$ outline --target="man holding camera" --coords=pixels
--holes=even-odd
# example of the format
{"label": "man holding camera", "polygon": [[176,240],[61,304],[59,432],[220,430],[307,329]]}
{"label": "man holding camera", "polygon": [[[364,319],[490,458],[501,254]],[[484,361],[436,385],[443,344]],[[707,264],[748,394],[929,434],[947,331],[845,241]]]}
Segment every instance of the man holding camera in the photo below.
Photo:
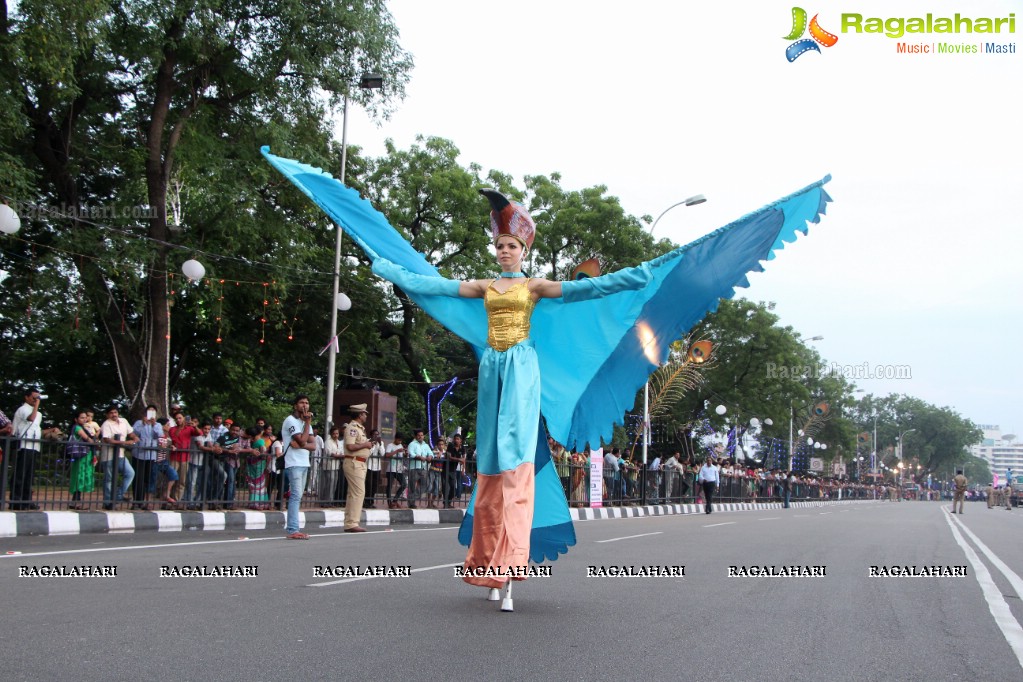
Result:
{"label": "man holding camera", "polygon": [[285,476],[289,486],[286,529],[287,539],[306,540],[310,537],[299,530],[299,510],[310,466],[310,450],[315,447],[315,437],[311,425],[313,416],[309,409],[309,397],[300,393],[293,402],[293,413],[285,419],[282,428],[283,441],[285,445]]}
{"label": "man holding camera", "polygon": [[32,486],[37,456],[39,452],[42,434],[41,429],[42,415],[39,408],[42,397],[39,391],[30,387],[24,394],[25,403],[15,412],[13,419],[13,435],[20,440],[14,462],[10,498],[10,510],[39,510],[39,505],[32,502]]}

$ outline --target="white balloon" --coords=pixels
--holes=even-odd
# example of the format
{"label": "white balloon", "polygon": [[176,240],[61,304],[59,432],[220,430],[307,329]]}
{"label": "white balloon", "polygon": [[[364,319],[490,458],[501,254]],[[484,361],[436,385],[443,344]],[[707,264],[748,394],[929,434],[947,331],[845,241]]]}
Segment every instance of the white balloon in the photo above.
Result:
{"label": "white balloon", "polygon": [[812,437],[808,437],[806,441],[807,445],[813,445],[814,443]]}
{"label": "white balloon", "polygon": [[825,444],[821,444],[821,448],[822,450],[826,450],[827,449],[827,445]]}
{"label": "white balloon", "polygon": [[821,449],[821,443],[817,442],[818,443],[813,443],[813,447],[816,449]]}
{"label": "white balloon", "polygon": [[185,276],[194,281],[201,280],[205,274],[205,267],[198,261],[194,259],[189,259],[182,264],[182,271]]}
{"label": "white balloon", "polygon": [[801,437],[804,435],[805,435],[803,430],[801,429],[797,431],[797,435]]}
{"label": "white balloon", "polygon": [[338,310],[343,311],[347,311],[351,309],[352,303],[350,299],[346,294],[342,293],[338,293],[336,301],[336,305]]}
{"label": "white balloon", "polygon": [[0,233],[7,234],[13,234],[19,231],[20,227],[20,219],[16,212],[9,206],[5,204],[0,204]]}
{"label": "white balloon", "polygon": [[754,417],[750,419],[749,424],[751,428],[758,428],[760,425],[760,420]]}
{"label": "white balloon", "polygon": [[768,426],[774,425],[773,424],[773,420],[770,418],[766,418],[763,423]]}
{"label": "white balloon", "polygon": [[715,409],[716,413],[719,415],[723,415],[727,412],[727,408],[723,405],[718,405]]}

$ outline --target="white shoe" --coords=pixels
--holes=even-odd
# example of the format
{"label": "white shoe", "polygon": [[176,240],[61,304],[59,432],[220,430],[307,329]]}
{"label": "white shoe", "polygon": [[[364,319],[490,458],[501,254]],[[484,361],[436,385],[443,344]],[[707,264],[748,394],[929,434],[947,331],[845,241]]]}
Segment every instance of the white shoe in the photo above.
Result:
{"label": "white shoe", "polygon": [[509,579],[506,593],[501,605],[501,612],[513,612],[513,601],[511,596],[512,590],[512,581]]}
{"label": "white shoe", "polygon": [[500,600],[500,590],[497,588],[491,588],[488,595],[487,600],[490,601],[496,601]]}

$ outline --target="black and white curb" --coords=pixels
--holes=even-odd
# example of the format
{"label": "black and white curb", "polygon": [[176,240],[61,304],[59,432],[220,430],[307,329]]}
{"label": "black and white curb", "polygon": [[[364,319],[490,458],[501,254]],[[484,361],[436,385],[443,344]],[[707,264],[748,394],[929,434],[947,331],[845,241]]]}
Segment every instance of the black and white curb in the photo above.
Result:
{"label": "black and white curb", "polygon": [[[670,515],[704,513],[705,508],[703,504],[672,504],[668,505],[650,505],[643,507],[571,508],[571,512],[573,521]],[[712,503],[713,512],[756,511],[774,509],[783,509],[784,505],[778,501],[767,503]],[[790,501],[790,507],[794,509],[880,502],[877,500],[818,500],[814,501]]]}
{"label": "black and white curb", "polygon": [[[138,531],[172,532],[176,531],[284,529],[287,514],[277,511],[239,511],[219,512],[211,511],[95,512],[41,511],[37,512],[0,512],[0,537],[47,535],[74,535],[86,533],[132,533]],[[398,525],[435,525],[460,523],[465,513],[462,509],[442,510],[420,509],[382,510],[368,509],[363,511],[361,524],[367,527]],[[571,508],[572,521],[579,521],[703,513],[703,504],[675,504],[637,507]],[[344,523],[344,510],[301,511],[300,524],[301,528],[341,528]],[[782,508],[782,503],[715,503],[714,512],[753,511]],[[875,502],[871,500],[849,500],[841,501],[790,502],[791,508],[802,508]]]}

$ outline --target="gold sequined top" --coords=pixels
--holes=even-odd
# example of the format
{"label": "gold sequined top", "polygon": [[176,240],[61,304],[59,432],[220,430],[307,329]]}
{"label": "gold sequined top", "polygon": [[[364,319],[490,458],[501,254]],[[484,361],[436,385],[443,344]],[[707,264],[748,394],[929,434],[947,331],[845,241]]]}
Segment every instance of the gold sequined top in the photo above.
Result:
{"label": "gold sequined top", "polygon": [[535,306],[535,302],[528,288],[528,279],[523,279],[521,283],[517,282],[502,294],[493,288],[493,283],[485,290],[484,303],[488,318],[488,344],[497,351],[505,351],[528,337],[530,330],[530,317]]}

